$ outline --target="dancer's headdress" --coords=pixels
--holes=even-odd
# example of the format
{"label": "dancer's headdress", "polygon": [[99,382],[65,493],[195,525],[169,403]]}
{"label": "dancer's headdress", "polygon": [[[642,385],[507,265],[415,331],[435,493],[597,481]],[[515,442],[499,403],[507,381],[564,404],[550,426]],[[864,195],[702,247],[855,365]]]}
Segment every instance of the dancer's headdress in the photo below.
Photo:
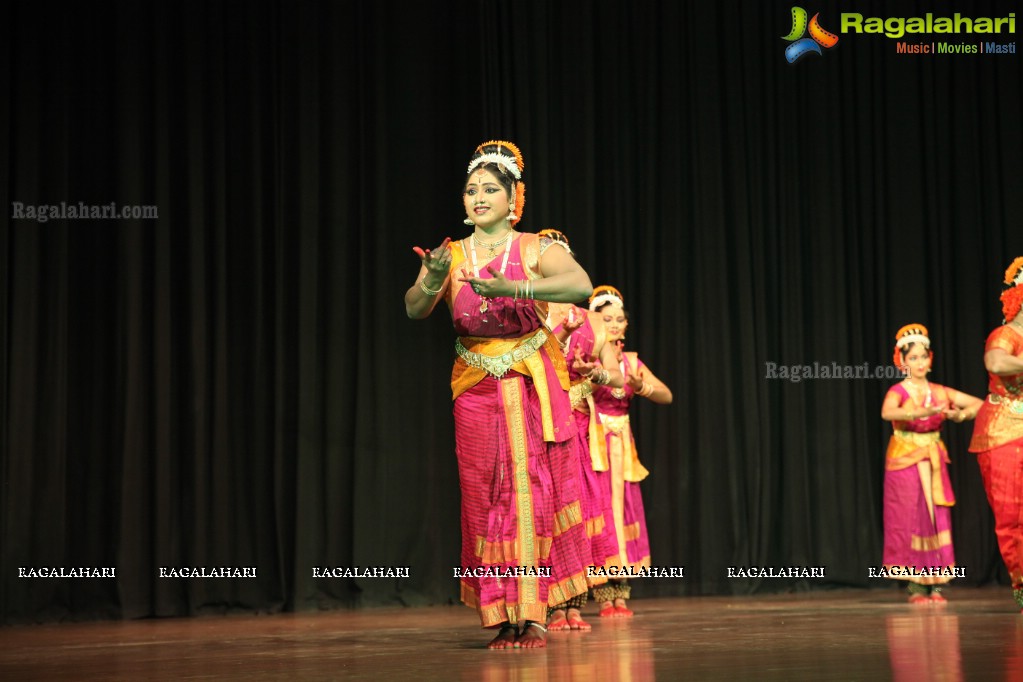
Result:
{"label": "dancer's headdress", "polygon": [[522,216],[525,202],[525,185],[521,179],[524,168],[524,160],[517,146],[510,142],[498,140],[490,140],[477,147],[467,169],[467,175],[478,167],[485,164],[494,164],[504,174],[513,178],[513,188],[509,200],[510,210],[509,221],[513,226],[518,223]]}
{"label": "dancer's headdress", "polygon": [[1013,321],[1019,313],[1023,302],[1023,257],[1017,257],[1010,265],[1005,273],[1004,283],[1009,287],[1000,296],[1003,306],[1003,314],[1006,323]]}
{"label": "dancer's headdress", "polygon": [[594,312],[600,307],[608,303],[612,303],[620,307],[624,308],[624,302],[622,294],[615,288],[609,285],[602,285],[595,288],[589,300],[589,309]]}
{"label": "dancer's headdress", "polygon": [[896,341],[893,359],[894,364],[899,367],[905,364],[902,357],[902,352],[910,345],[914,343],[921,343],[924,348],[928,350],[933,359],[933,352],[930,352],[930,341],[927,328],[921,324],[914,323],[904,326],[897,331],[896,336]]}

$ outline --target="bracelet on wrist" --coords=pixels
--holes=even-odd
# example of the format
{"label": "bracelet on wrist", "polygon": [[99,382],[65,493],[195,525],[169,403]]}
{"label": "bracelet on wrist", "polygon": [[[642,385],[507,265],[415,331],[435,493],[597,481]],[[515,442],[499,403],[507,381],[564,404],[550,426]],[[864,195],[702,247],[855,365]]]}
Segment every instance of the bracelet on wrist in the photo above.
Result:
{"label": "bracelet on wrist", "polygon": [[425,282],[425,278],[422,280],[420,280],[419,285],[420,289],[428,296],[432,297],[437,295],[441,292],[442,288],[434,290],[428,287]]}

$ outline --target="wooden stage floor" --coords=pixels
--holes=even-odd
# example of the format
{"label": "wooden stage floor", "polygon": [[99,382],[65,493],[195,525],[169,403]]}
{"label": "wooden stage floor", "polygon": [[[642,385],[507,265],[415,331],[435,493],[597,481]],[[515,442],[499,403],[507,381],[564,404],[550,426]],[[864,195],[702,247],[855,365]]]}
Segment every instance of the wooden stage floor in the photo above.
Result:
{"label": "wooden stage floor", "polygon": [[474,612],[461,606],[287,614],[17,626],[0,628],[0,680],[131,680],[162,679],[333,680],[337,679],[440,680],[503,682],[534,680],[887,680],[1023,680],[1023,617],[1014,607],[1009,588],[950,588],[948,606],[910,606],[895,588],[888,590],[847,590],[741,598],[717,597],[633,600],[637,615],[629,621],[600,620],[591,604],[585,611],[593,632],[550,633],[546,650],[489,651],[482,647],[490,635],[478,628]]}

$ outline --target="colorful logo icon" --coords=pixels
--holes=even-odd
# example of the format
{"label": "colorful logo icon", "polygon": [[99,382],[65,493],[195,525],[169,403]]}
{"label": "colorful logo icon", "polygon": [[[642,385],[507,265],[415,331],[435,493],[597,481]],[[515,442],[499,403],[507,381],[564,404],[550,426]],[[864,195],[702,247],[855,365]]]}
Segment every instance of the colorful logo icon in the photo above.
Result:
{"label": "colorful logo icon", "polygon": [[[809,53],[822,54],[821,47],[828,48],[834,47],[838,43],[839,37],[821,27],[818,20],[819,12],[807,23],[807,11],[800,7],[792,7],[792,28],[789,34],[782,38],[792,43],[785,48],[785,55],[788,62],[793,63]],[[808,30],[810,37],[803,37]]]}

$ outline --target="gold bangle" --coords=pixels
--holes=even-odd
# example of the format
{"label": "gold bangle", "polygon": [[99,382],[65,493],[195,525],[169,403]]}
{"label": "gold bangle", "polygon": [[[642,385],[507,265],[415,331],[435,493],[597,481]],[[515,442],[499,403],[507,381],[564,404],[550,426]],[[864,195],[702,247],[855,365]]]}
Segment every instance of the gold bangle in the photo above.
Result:
{"label": "gold bangle", "polygon": [[442,288],[438,288],[437,290],[430,289],[425,283],[425,278],[422,280],[420,280],[419,285],[420,289],[428,296],[432,297],[437,295],[441,292]]}

